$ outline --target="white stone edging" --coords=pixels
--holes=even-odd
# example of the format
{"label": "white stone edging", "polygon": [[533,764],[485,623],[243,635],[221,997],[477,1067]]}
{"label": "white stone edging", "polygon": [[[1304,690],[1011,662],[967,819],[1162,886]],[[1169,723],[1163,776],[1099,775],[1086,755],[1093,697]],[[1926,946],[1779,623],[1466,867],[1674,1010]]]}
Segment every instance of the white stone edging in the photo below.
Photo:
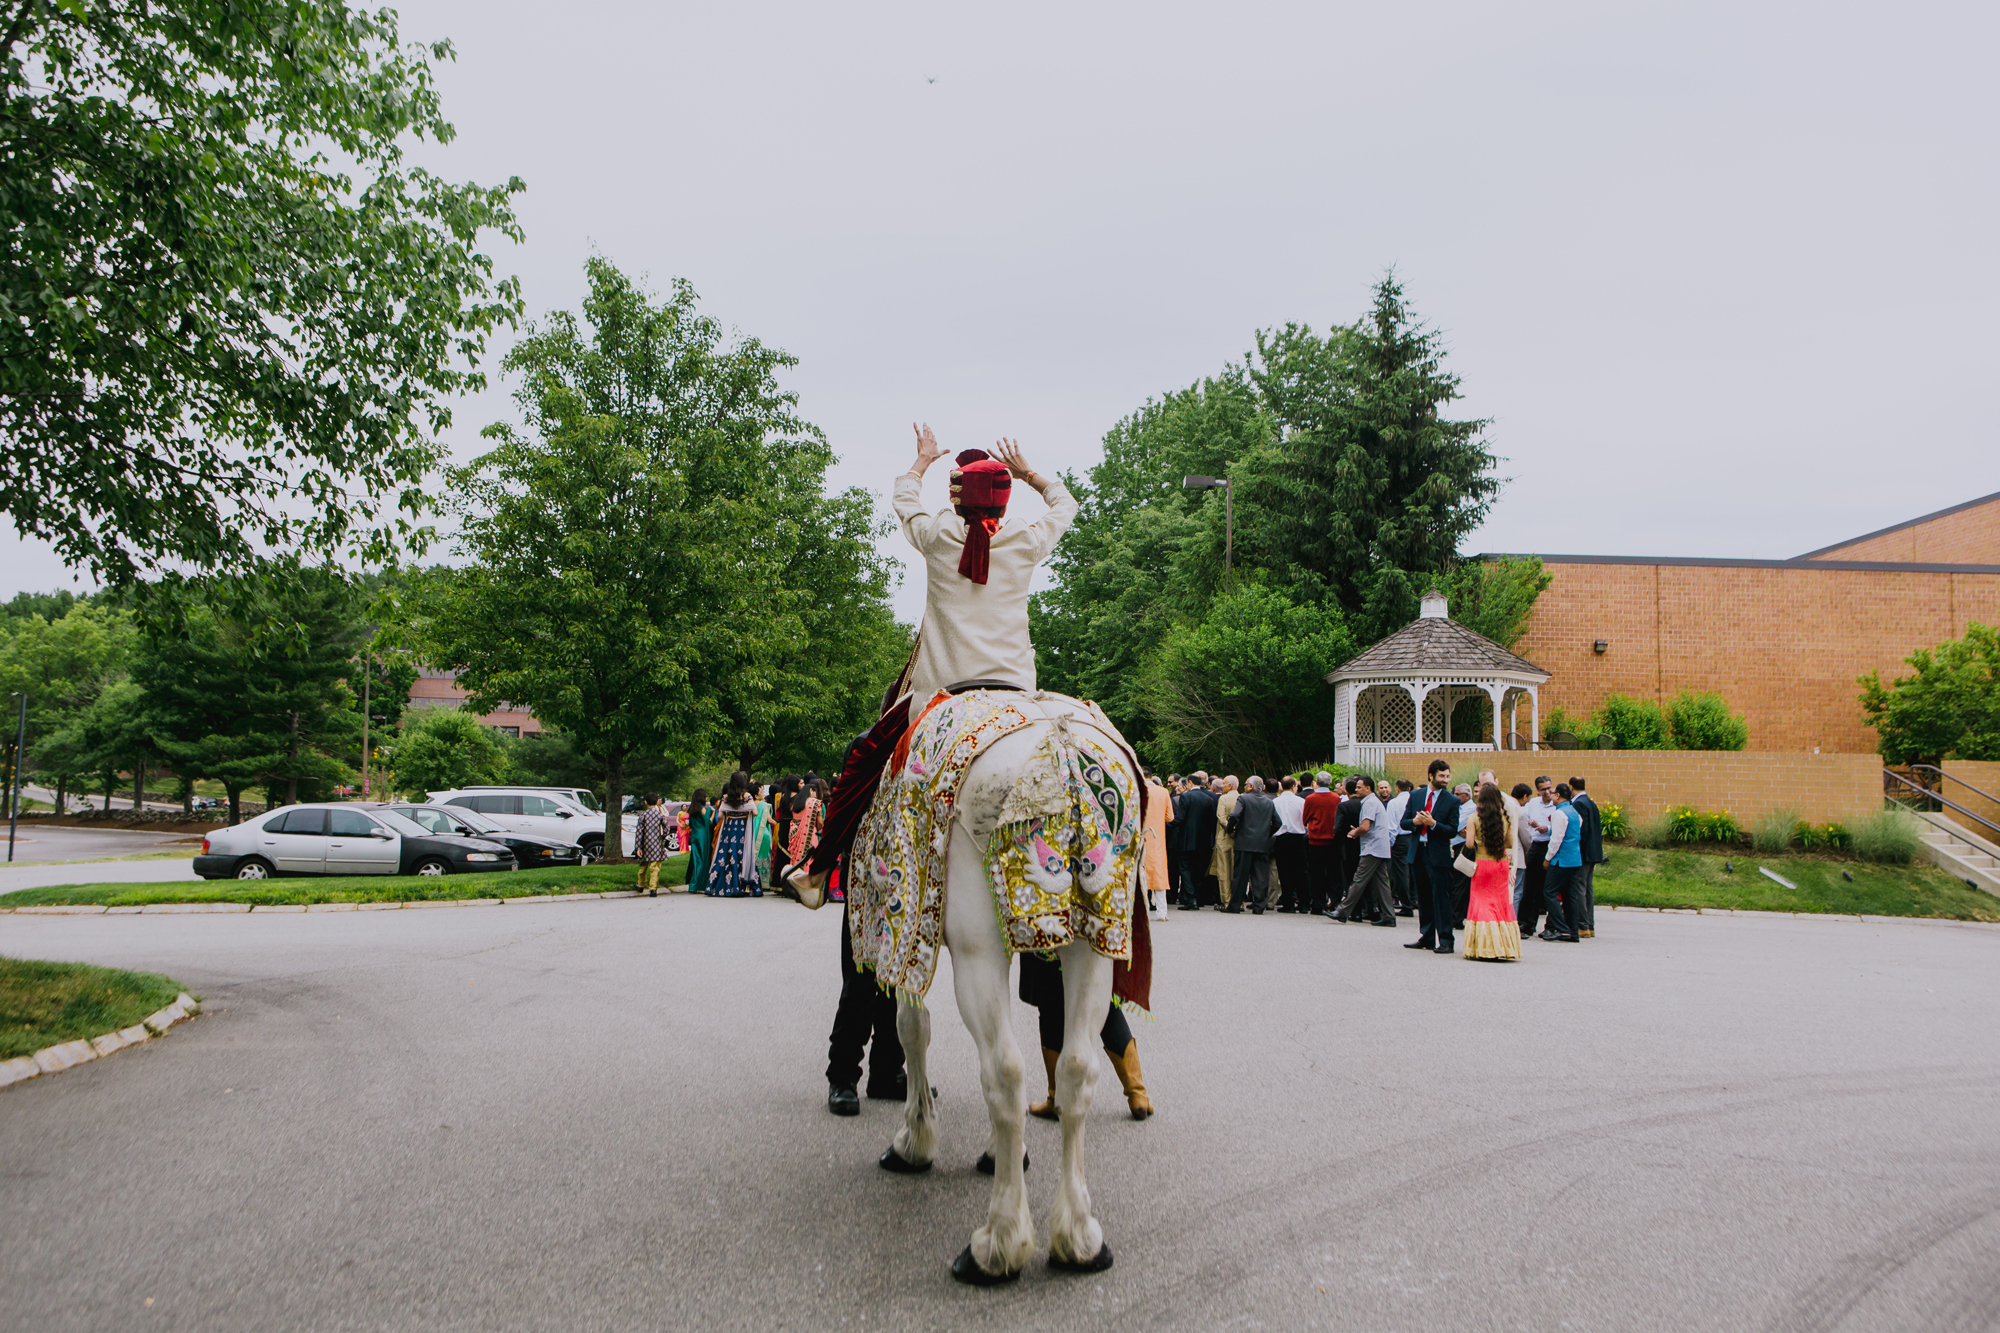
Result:
{"label": "white stone edging", "polygon": [[34,1054],[0,1062],[0,1088],[40,1076],[58,1072],[164,1035],[170,1028],[190,1018],[200,1010],[200,1002],[183,991],[171,1005],[145,1018],[138,1024],[89,1039],[78,1039],[44,1048]]}
{"label": "white stone edging", "polygon": [[34,905],[23,907],[0,907],[0,914],[38,915],[237,914],[371,911],[485,906],[632,898],[642,896],[638,890],[610,890],[601,892],[558,895],[525,895],[501,898],[256,905],[224,902],[168,903],[129,906],[79,905]]}

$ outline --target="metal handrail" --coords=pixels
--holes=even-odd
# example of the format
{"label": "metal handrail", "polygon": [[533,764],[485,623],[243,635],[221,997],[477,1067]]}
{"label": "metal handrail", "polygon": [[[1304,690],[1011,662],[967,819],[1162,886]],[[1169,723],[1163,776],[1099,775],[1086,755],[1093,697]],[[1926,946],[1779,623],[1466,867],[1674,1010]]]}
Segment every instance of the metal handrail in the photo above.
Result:
{"label": "metal handrail", "polygon": [[[1986,830],[1992,841],[2000,842],[2000,823],[1979,814],[1893,770],[1885,768],[1883,772],[1885,780],[1894,782],[1908,788],[1926,801],[1933,801],[1955,812]],[[1896,795],[1888,795],[1887,799],[1897,801]]]}
{"label": "metal handrail", "polygon": [[2000,797],[1981,789],[1934,765],[1922,764],[1910,764],[1909,769],[1913,772],[1934,774],[1939,778],[1951,781],[1979,796],[2000,806]]}

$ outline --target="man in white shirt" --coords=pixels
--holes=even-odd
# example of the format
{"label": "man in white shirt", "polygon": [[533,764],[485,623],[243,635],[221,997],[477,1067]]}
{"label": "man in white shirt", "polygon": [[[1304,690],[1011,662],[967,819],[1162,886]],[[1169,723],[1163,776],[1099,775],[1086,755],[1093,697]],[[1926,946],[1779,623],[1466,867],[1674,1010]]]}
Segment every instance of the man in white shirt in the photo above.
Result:
{"label": "man in white shirt", "polygon": [[1547,858],[1555,804],[1553,782],[1547,775],[1534,778],[1535,796],[1522,805],[1521,818],[1529,830],[1526,840],[1528,855],[1523,893],[1517,911],[1524,938],[1532,934],[1534,924],[1543,913]]}
{"label": "man in white shirt", "polygon": [[1356,872],[1344,898],[1337,908],[1327,914],[1330,919],[1344,923],[1363,913],[1374,925],[1392,927],[1397,923],[1391,896],[1390,868],[1399,824],[1392,824],[1388,818],[1385,797],[1392,789],[1385,780],[1368,792],[1362,802],[1358,823],[1358,855]]}
{"label": "man in white shirt", "polygon": [[1293,913],[1302,911],[1309,887],[1306,859],[1307,836],[1304,821],[1304,798],[1298,791],[1296,778],[1287,777],[1282,780],[1282,791],[1274,800],[1279,819],[1279,831],[1274,846],[1274,862],[1280,885],[1279,911]]}

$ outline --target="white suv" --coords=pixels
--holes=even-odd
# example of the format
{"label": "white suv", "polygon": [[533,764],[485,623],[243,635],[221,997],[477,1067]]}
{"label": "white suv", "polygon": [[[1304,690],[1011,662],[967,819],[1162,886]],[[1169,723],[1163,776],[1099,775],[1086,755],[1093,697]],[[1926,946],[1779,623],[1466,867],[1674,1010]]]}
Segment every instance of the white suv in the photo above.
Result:
{"label": "white suv", "polygon": [[[574,796],[579,789],[487,786],[475,786],[427,793],[430,803],[467,808],[510,829],[579,845],[585,863],[596,862],[603,854],[603,818],[601,810],[586,809]],[[636,821],[624,823],[623,851],[631,854]]]}

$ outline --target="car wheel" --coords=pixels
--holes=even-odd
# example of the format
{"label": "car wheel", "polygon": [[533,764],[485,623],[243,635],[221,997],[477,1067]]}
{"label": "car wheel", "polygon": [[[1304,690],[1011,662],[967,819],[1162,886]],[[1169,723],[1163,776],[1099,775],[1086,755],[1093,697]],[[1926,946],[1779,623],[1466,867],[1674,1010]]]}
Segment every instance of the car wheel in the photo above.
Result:
{"label": "car wheel", "polygon": [[450,867],[445,861],[434,858],[429,858],[419,863],[414,869],[414,873],[419,876],[435,877],[450,874]]}
{"label": "car wheel", "polygon": [[260,880],[272,877],[274,872],[269,863],[257,857],[250,857],[239,863],[235,872],[235,878],[239,880]]}
{"label": "car wheel", "polygon": [[580,865],[591,865],[602,858],[602,840],[594,840],[580,844]]}

